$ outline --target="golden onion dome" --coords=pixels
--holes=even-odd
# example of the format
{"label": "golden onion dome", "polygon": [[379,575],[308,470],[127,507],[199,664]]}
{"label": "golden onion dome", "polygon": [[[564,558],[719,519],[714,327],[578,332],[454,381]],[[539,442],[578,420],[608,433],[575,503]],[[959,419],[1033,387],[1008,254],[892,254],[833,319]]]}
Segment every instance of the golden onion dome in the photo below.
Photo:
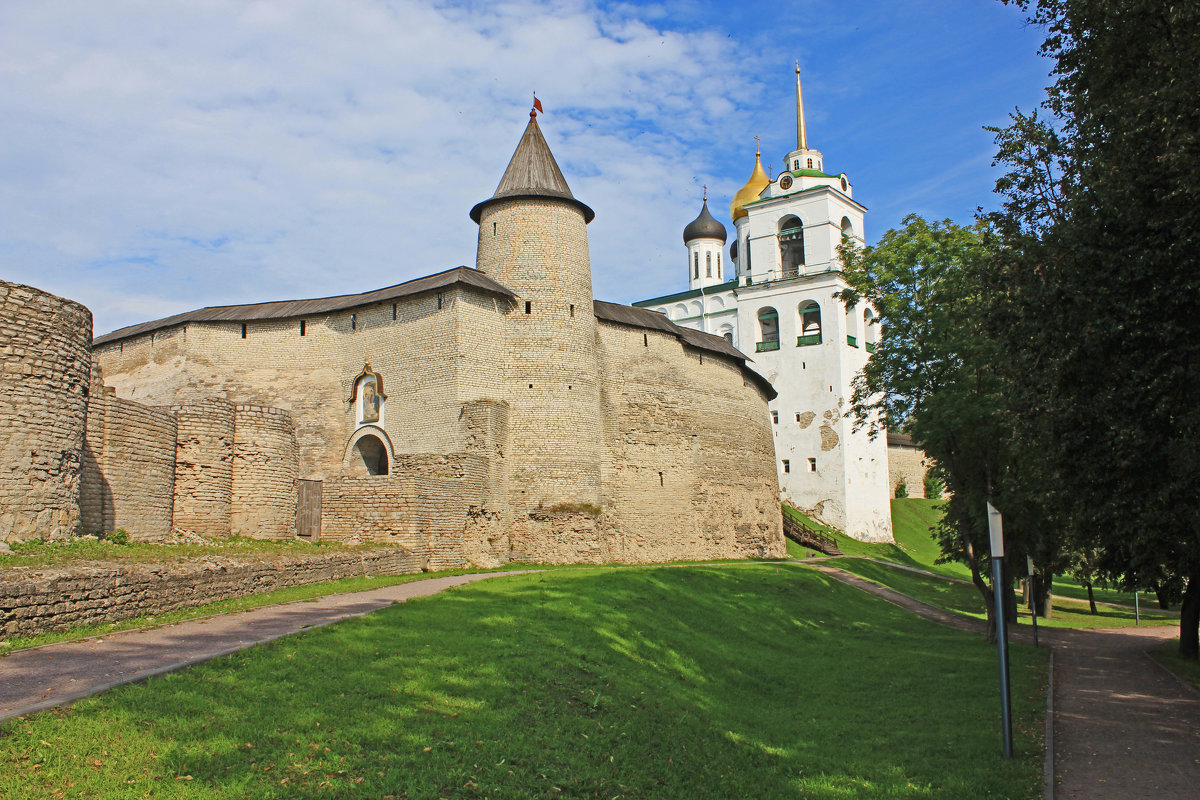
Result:
{"label": "golden onion dome", "polygon": [[730,209],[731,217],[735,224],[742,217],[747,216],[748,212],[743,208],[746,204],[759,199],[761,193],[771,182],[762,167],[760,153],[756,151],[756,162],[752,174],[747,182],[735,195],[731,203]]}

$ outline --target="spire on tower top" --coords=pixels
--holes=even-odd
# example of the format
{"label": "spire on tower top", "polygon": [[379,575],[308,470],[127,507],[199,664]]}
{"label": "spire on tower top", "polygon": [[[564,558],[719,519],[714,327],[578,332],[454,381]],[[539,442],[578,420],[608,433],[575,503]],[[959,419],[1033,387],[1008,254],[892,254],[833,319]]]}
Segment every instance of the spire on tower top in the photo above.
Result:
{"label": "spire on tower top", "polygon": [[490,203],[505,198],[559,198],[577,206],[583,213],[587,223],[594,218],[593,210],[574,197],[537,124],[535,112],[531,110],[531,116],[523,135],[493,196],[472,208],[470,215],[475,222],[479,222],[483,208]]}
{"label": "spire on tower top", "polygon": [[801,86],[800,69],[798,61],[796,61],[795,73],[796,77],[797,128],[797,149],[804,150],[808,149],[807,143],[805,119]]}

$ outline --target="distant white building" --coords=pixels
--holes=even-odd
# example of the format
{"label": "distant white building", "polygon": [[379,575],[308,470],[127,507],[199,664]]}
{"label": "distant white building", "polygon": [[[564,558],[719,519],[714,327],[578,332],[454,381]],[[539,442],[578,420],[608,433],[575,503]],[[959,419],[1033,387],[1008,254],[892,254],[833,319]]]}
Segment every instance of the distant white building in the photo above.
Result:
{"label": "distant white building", "polygon": [[689,290],[633,304],[661,312],[676,324],[723,336],[754,359],[754,366],[774,387],[779,395],[770,405],[782,499],[863,541],[892,540],[887,440],[881,433],[873,441],[865,430],[855,431],[850,404],[852,378],[865,365],[881,331],[873,309],[863,302],[848,311],[833,294],[846,287],[836,251],[844,236],[863,244],[865,208],[853,200],[853,189],[846,175],[825,173],[822,152],[808,147],[800,79],[797,68],[797,148],[786,155],[784,170],[773,180],[764,172],[759,151],[750,180],[735,194],[729,210],[737,235],[729,247],[728,264],[722,259],[727,229],[709,213],[706,196],[700,213],[685,229]]}

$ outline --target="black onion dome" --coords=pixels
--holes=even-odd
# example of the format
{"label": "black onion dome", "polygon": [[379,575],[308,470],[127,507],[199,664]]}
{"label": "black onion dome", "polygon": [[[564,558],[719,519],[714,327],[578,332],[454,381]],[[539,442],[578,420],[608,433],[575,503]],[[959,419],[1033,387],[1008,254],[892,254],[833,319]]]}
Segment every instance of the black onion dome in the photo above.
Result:
{"label": "black onion dome", "polygon": [[727,233],[725,227],[711,215],[705,201],[699,216],[685,227],[683,234],[684,243],[701,238],[719,239],[723,243],[727,240]]}

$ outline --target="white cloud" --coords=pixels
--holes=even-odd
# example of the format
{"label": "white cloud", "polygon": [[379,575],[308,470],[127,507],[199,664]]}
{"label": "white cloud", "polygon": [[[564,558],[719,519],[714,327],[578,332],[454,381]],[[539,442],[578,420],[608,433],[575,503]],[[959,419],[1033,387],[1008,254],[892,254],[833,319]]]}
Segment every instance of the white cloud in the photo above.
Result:
{"label": "white cloud", "polygon": [[933,216],[961,218],[987,199],[993,177],[980,159],[979,120],[994,119],[1030,95],[1017,88],[1044,72],[1014,11],[997,5],[934,0],[914,5],[806,0],[791,5],[786,20],[774,0],[662,0],[655,4],[585,0],[187,0],[3,0],[0,4],[0,275],[79,300],[94,310],[98,332],[200,306],[365,291],[474,260],[476,230],[466,212],[492,193],[524,127],[533,89],[544,103],[543,130],[575,194],[598,212],[590,231],[596,296],[626,302],[685,287],[682,227],[698,212],[700,184],[707,184],[717,218],[751,171],[755,133],[763,136],[764,161],[773,165],[793,143],[791,59],[804,64],[810,138],[833,169],[850,173],[858,199],[876,210],[868,219],[868,235],[882,233],[917,202]]}
{"label": "white cloud", "polygon": [[98,332],[197,306],[367,290],[474,260],[475,230],[466,212],[492,192],[521,133],[534,88],[547,108],[542,126],[576,194],[598,211],[592,235],[597,296],[629,300],[651,292],[632,287],[649,261],[679,260],[678,232],[693,213],[712,121],[736,108],[748,85],[733,42],[719,33],[662,31],[624,6],[608,12],[582,1],[445,4],[356,0],[292,2],[8,2],[0,8],[0,117],[8,120],[0,145],[0,247],[5,276],[72,297],[93,307]]}

